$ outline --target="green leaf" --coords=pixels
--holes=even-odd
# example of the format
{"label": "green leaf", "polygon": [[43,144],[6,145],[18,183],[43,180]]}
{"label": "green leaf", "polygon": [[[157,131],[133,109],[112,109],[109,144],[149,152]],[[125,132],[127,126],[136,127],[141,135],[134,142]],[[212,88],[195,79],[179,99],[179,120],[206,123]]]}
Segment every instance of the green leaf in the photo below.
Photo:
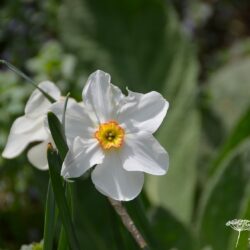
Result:
{"label": "green leaf", "polygon": [[250,137],[250,106],[240,119],[229,136],[228,137],[226,141],[222,146],[219,151],[217,156],[213,162],[209,172],[211,176],[212,175],[227,156],[238,146],[245,140]]}
{"label": "green leaf", "polygon": [[171,96],[170,108],[165,120],[156,136],[169,153],[170,158],[169,171],[165,176],[160,177],[152,176],[148,176],[146,184],[146,188],[149,198],[155,205],[162,206],[168,210],[180,220],[186,224],[191,222],[193,208],[194,192],[196,183],[197,173],[196,167],[200,144],[200,118],[195,106],[196,90],[198,67],[196,60],[193,56],[191,48],[183,43],[182,54],[177,56],[172,68],[169,73],[171,77],[167,79],[165,89],[167,96],[169,83],[171,87],[170,89],[176,97]]}
{"label": "green leaf", "polygon": [[46,207],[45,214],[44,233],[44,250],[52,250],[53,248],[53,238],[55,231],[55,202],[54,195],[51,184],[51,181],[49,181],[47,194]]}
{"label": "green leaf", "polygon": [[116,215],[118,214],[114,212],[114,208],[109,204],[108,208],[110,217],[110,221],[112,226],[114,246],[114,250],[117,249],[126,250],[130,250],[134,249],[136,250],[138,249],[138,245],[135,243],[134,239],[132,239],[131,235],[124,226],[121,220],[120,216]]}
{"label": "green leaf", "polygon": [[135,224],[138,229],[143,236],[149,246],[150,249],[161,249],[161,248],[158,241],[157,241],[155,237],[154,232],[151,227],[149,220],[146,214],[146,211],[144,205],[140,196],[135,199],[134,200],[127,203],[123,203],[123,205],[127,208],[128,212]]}
{"label": "green leaf", "polygon": [[[239,212],[236,218],[241,219],[245,219],[249,220],[250,218],[250,182],[248,182],[244,193],[244,197],[239,205]],[[248,238],[250,237],[250,232],[248,231],[243,231],[242,233],[241,231],[241,236],[238,245],[237,250],[245,250],[249,248],[249,242]],[[231,231],[231,236],[229,240],[229,250],[234,250],[237,236],[238,233],[235,231]],[[246,143],[246,148],[243,160],[247,167],[248,165],[249,167],[250,157],[250,142]]]}
{"label": "green leaf", "polygon": [[[200,219],[199,230],[198,228],[200,242],[199,249],[206,246],[211,246],[215,250],[228,249],[229,240],[232,232],[225,225],[227,221],[234,219],[238,216],[243,202],[244,202],[250,175],[248,167],[248,163],[245,162],[241,151],[234,155],[226,162],[224,162],[224,167],[220,167],[219,171],[209,182],[204,192],[202,201],[201,202]],[[244,150],[250,150],[248,148]]]}
{"label": "green leaf", "polygon": [[63,127],[61,123],[55,114],[51,112],[49,112],[47,116],[48,118],[48,122],[52,137],[58,150],[62,160],[64,159],[68,151],[68,148],[64,132]]}
{"label": "green leaf", "polygon": [[67,250],[68,248],[68,244],[65,229],[64,231],[64,227],[61,227],[59,238],[58,243],[58,248],[56,249],[61,250]]}
{"label": "green leaf", "polygon": [[[215,71],[211,76],[207,84],[210,98],[210,106],[213,111],[219,116],[227,132],[231,130],[250,105],[250,93],[249,89],[250,83],[249,75],[250,59],[249,55],[244,54],[238,57],[234,54],[229,62]],[[234,52],[239,51],[239,49],[234,47],[229,49]],[[250,43],[248,38],[248,47]]]}
{"label": "green leaf", "polygon": [[[68,201],[69,207],[70,210],[73,223],[74,223],[74,214],[73,207],[74,203],[73,198],[73,194],[71,190],[72,189],[72,185],[69,183],[65,182],[66,196]],[[68,245],[67,240],[66,233],[63,227],[61,227],[59,238],[58,245],[58,250],[64,250],[68,249]]]}
{"label": "green leaf", "polygon": [[[178,50],[179,38],[176,34],[180,32],[180,27],[177,21],[176,15],[171,5],[161,1],[149,0],[132,0],[124,1],[106,0],[104,3],[96,0],[64,0],[59,17],[61,41],[67,46],[71,52],[78,56],[79,62],[81,70],[85,70],[87,74],[99,68],[110,73],[114,82],[120,84],[124,87],[128,86],[131,90],[138,91],[149,91],[153,88],[157,90],[164,84],[166,77],[169,73],[171,62]],[[69,14],[69,9],[73,11],[74,15]]]}
{"label": "green leaf", "polygon": [[143,234],[144,238],[148,244],[150,249],[155,250],[167,249],[176,248],[181,250],[185,250],[187,249],[192,250],[194,244],[192,235],[186,227],[172,215],[162,208],[150,209],[146,211],[142,202],[141,195],[134,200],[128,203],[124,203],[131,217],[134,221],[140,232]]}
{"label": "green leaf", "polygon": [[[69,96],[68,94],[65,101],[64,109],[63,111],[62,124],[59,120],[55,114],[51,112],[48,113],[48,122],[51,133],[54,141],[57,147],[62,160],[64,159],[68,151],[68,148],[65,135],[65,128],[64,130],[65,124],[65,115]],[[62,250],[63,249],[68,249],[67,242],[66,232],[64,227],[62,227],[60,231],[60,233],[58,249]],[[70,208],[71,206],[71,195],[67,190],[70,190],[69,183],[65,183],[66,186],[66,195],[69,199],[68,201]]]}
{"label": "green leaf", "polygon": [[[245,199],[243,199],[243,201],[240,205],[241,210],[237,217],[237,218],[248,219],[250,218],[250,193],[249,184],[248,186],[248,190],[245,195]],[[249,231],[242,231],[240,237],[237,248],[237,250],[244,250],[248,249],[249,245],[249,241],[248,239],[250,235]],[[234,250],[235,248],[236,243],[238,235],[238,233],[239,232],[231,230],[231,235],[229,239],[229,245],[228,249],[230,250]],[[243,208],[242,210],[242,206],[243,204]]]}
{"label": "green leaf", "polygon": [[51,145],[49,145],[47,154],[48,158],[49,169],[51,181],[53,189],[55,196],[56,203],[59,211],[59,215],[62,221],[63,226],[67,236],[70,247],[75,250],[80,249],[79,246],[75,231],[71,219],[70,215],[70,211],[67,203],[60,173],[61,164],[60,163],[61,161],[57,154],[57,152],[53,149]]}
{"label": "green leaf", "polygon": [[194,243],[190,228],[187,228],[173,216],[166,210],[162,208],[156,208],[151,211],[151,220],[150,218],[151,224],[151,229],[154,233],[154,234],[157,239],[161,244],[162,248],[159,249],[167,249],[190,250],[194,249]]}
{"label": "green leaf", "polygon": [[120,217],[116,214],[113,208],[108,201],[106,197],[99,193],[94,186],[90,178],[84,179],[84,177],[75,180],[71,185],[75,185],[74,192],[77,202],[74,208],[76,220],[75,223],[78,234],[82,236],[79,238],[80,244],[81,249],[88,250],[96,249],[97,250],[138,250],[138,247],[134,240],[130,234],[125,228],[121,221]]}

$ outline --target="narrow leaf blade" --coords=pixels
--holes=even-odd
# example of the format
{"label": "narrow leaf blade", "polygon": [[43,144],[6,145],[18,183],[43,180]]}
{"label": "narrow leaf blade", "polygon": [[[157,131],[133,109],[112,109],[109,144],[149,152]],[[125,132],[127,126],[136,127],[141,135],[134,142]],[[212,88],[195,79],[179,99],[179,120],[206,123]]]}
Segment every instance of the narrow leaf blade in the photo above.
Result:
{"label": "narrow leaf blade", "polygon": [[44,250],[52,250],[53,248],[53,240],[55,225],[55,204],[54,195],[51,184],[51,181],[49,181],[47,194],[46,207],[45,215],[44,232]]}
{"label": "narrow leaf blade", "polygon": [[[200,210],[200,221],[198,232],[199,232],[200,248],[210,245],[214,250],[227,249],[232,231],[226,227],[226,222],[233,219],[237,218],[240,211],[242,202],[245,200],[245,194],[249,179],[249,172],[248,167],[244,160],[243,153],[242,151],[237,154],[232,154],[231,159],[222,166],[220,166],[220,173],[217,173],[208,184],[207,188],[204,192]],[[237,186],[232,184],[237,183]]]}
{"label": "narrow leaf blade", "polygon": [[213,175],[216,171],[218,167],[229,154],[239,145],[246,139],[250,137],[250,107],[249,107],[245,114],[244,114],[236,125],[231,134],[223,145],[213,163],[212,164],[210,171],[210,175]]}
{"label": "narrow leaf blade", "polygon": [[68,148],[62,124],[61,123],[57,117],[53,112],[49,112],[47,116],[48,118],[48,122],[52,137],[58,150],[62,160],[64,159],[68,151]]}
{"label": "narrow leaf blade", "polygon": [[71,222],[70,212],[66,199],[65,194],[60,175],[58,171],[60,167],[60,160],[58,156],[56,151],[53,149],[51,144],[49,144],[48,150],[47,152],[49,167],[50,176],[53,189],[55,195],[55,199],[58,207],[59,213],[60,218],[61,216],[62,223],[71,249],[77,250],[80,249],[73,225],[72,220]]}
{"label": "narrow leaf blade", "polygon": [[0,64],[1,63],[7,66],[10,70],[29,82],[31,84],[43,94],[51,103],[56,102],[56,100],[42,89],[29,77],[20,70],[15,67],[15,66],[8,62],[4,60],[0,60]]}

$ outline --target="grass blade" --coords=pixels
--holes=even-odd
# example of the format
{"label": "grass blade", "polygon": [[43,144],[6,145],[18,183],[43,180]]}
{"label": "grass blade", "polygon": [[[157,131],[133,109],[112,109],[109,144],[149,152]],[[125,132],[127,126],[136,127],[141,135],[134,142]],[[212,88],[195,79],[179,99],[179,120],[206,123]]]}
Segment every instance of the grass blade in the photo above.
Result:
{"label": "grass blade", "polygon": [[[58,250],[68,250],[68,245],[65,231],[63,227],[61,227],[59,238],[58,245]],[[66,196],[68,200],[69,209],[71,212],[71,217],[74,224],[74,216],[72,208],[73,204],[72,200],[71,187],[69,183],[65,182]]]}
{"label": "grass blade", "polygon": [[51,181],[49,181],[47,194],[46,207],[45,215],[44,232],[44,250],[52,250],[53,248],[53,238],[55,230],[55,204],[54,195],[51,184]]}
{"label": "grass blade", "polygon": [[70,246],[70,249],[78,250],[80,249],[73,225],[70,215],[70,211],[66,200],[64,188],[63,187],[61,178],[60,173],[60,166],[61,168],[60,159],[57,153],[53,148],[51,144],[49,144],[47,154],[49,166],[49,171],[52,185],[55,196],[56,203],[59,211],[59,215],[61,219],[66,235],[68,241]]}
{"label": "grass blade", "polygon": [[57,101],[56,100],[42,89],[29,77],[10,63],[4,60],[0,60],[0,64],[1,63],[5,65],[12,71],[30,83],[44,95],[49,101],[53,103]]}
{"label": "grass blade", "polygon": [[210,176],[214,174],[215,173],[217,169],[223,161],[232,151],[234,149],[242,142],[246,139],[250,137],[250,107],[249,107],[245,114],[244,114],[236,125],[231,134],[223,145],[213,163],[209,172]]}
{"label": "grass blade", "polygon": [[64,132],[63,127],[61,123],[57,117],[53,112],[49,112],[47,116],[48,118],[48,122],[50,130],[52,136],[56,146],[58,150],[62,160],[64,159],[68,151],[68,148]]}
{"label": "grass blade", "polygon": [[56,249],[61,250],[68,250],[68,243],[66,238],[66,234],[64,229],[62,226],[61,228],[58,244],[58,248]]}

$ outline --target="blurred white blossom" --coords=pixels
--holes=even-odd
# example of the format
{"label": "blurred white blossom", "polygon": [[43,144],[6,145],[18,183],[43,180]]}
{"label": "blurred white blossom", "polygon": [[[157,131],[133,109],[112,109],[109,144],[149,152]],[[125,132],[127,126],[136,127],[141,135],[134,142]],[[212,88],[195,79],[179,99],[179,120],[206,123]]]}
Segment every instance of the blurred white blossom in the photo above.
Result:
{"label": "blurred white blossom", "polygon": [[[48,169],[47,158],[46,149],[47,151],[47,145],[51,138],[50,134],[44,125],[44,120],[49,109],[52,104],[47,99],[37,88],[31,95],[25,107],[25,111],[24,115],[16,119],[13,124],[11,128],[7,143],[3,152],[2,151],[2,156],[9,159],[14,158],[23,152],[28,145],[33,142],[41,142],[33,147],[28,151],[28,159],[33,165],[39,169],[44,170]],[[49,81],[43,81],[38,86],[56,100],[59,100],[61,95],[60,91],[55,85],[55,84]]]}

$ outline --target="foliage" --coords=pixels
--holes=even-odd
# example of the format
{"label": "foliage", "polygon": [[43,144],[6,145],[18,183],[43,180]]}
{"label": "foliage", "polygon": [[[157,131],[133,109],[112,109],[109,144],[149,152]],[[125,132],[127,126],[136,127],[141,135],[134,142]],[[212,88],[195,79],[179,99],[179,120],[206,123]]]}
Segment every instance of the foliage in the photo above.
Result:
{"label": "foliage", "polygon": [[[181,20],[175,8],[180,6],[177,1],[172,1],[147,0],[107,1],[85,0],[44,1],[40,3],[30,0],[3,4],[0,14],[2,19],[0,35],[1,57],[10,61],[30,75],[38,82],[47,79],[55,81],[65,94],[70,90],[72,96],[80,100],[81,92],[88,74],[99,68],[111,73],[113,83],[119,83],[121,88],[141,92],[156,90],[162,93],[170,103],[170,109],[165,121],[156,136],[170,154],[170,168],[168,174],[162,177],[148,177],[144,191],[137,199],[126,204],[126,208],[152,249],[165,249],[194,250],[198,249],[231,250],[235,247],[236,234],[225,226],[226,222],[235,218],[250,219],[250,200],[249,171],[250,167],[249,146],[250,123],[249,82],[249,40],[245,39],[229,48],[219,48],[220,53],[211,55],[197,53],[204,52],[204,42],[194,36],[193,39],[187,35],[187,24],[188,16]],[[45,194],[48,181],[48,173],[40,172],[32,168],[23,155],[11,161],[0,158],[0,248],[13,250],[19,248],[25,242],[39,241],[43,236],[43,223]],[[105,198],[95,190],[87,175],[69,184],[73,192],[73,221],[79,241],[80,249],[111,249],[132,250],[138,248]],[[0,71],[0,125],[1,129],[0,148],[4,147],[10,127],[14,119],[23,113],[25,101],[32,91],[33,87],[4,69]],[[245,250],[248,246],[248,232],[243,232],[237,249]],[[206,56],[210,58],[214,56],[220,63],[206,71],[208,62],[201,64]],[[21,249],[40,249],[37,245],[21,247]],[[217,10],[223,3],[207,7]],[[206,20],[197,17],[202,28]],[[192,9],[198,6],[193,1]],[[58,238],[60,233],[55,229]],[[204,74],[208,78],[203,81]]]}
{"label": "foliage", "polygon": [[20,250],[42,250],[43,248],[43,243],[42,242],[40,243],[33,243],[30,245],[23,245]]}

